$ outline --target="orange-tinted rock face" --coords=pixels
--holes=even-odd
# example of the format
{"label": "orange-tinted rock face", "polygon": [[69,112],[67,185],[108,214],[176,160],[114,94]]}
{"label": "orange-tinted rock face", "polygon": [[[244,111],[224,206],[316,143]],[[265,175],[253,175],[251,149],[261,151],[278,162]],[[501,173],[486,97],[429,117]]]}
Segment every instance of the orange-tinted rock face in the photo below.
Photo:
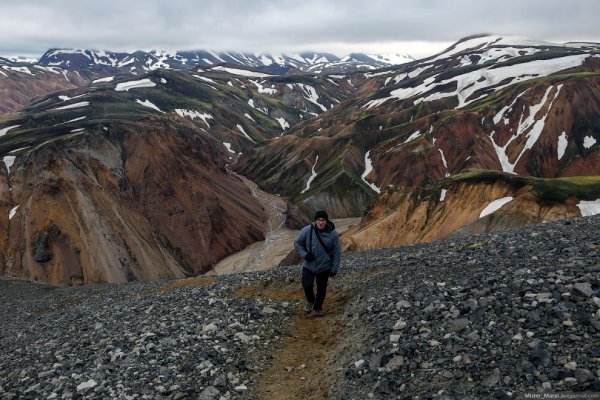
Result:
{"label": "orange-tinted rock face", "polygon": [[[20,206],[9,224],[2,274],[32,278],[56,284],[73,284],[171,278],[202,273],[218,260],[263,237],[263,210],[240,179],[229,174],[216,162],[217,154],[206,140],[201,138],[192,130],[166,121],[149,121],[112,126],[56,143],[48,143],[37,148],[23,150],[11,171],[11,191],[7,193],[8,185],[3,185],[3,195],[12,197],[11,206]],[[7,217],[10,207],[3,206],[3,212]]]}
{"label": "orange-tinted rock face", "polygon": [[[439,197],[422,200],[415,195],[404,192],[384,195],[376,202],[366,218],[357,226],[344,233],[342,239],[345,247],[360,250],[388,247],[440,240],[455,235],[467,235],[494,232],[525,225],[581,216],[575,200],[570,200],[562,204],[548,205],[539,203],[528,187],[515,191],[503,183],[485,184],[471,184],[461,183],[449,188],[442,201]],[[491,202],[506,197],[514,197],[511,201],[492,214],[480,218],[480,214]]]}

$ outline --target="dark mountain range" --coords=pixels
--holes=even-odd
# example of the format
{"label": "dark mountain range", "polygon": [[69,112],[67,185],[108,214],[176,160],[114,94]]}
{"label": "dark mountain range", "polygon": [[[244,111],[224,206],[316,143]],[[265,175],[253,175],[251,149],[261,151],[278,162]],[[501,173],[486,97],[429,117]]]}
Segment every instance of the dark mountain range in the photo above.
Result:
{"label": "dark mountain range", "polygon": [[[348,247],[369,248],[433,240],[449,236],[492,231],[525,224],[599,212],[597,178],[582,176],[599,175],[600,58],[597,44],[554,44],[496,36],[480,36],[463,39],[443,52],[430,58],[368,72],[324,73],[317,54],[310,58],[315,73],[278,75],[256,68],[225,63],[177,71],[169,62],[187,66],[197,56],[153,54],[156,60],[148,63],[142,54],[121,56],[99,52],[49,54],[47,61],[66,54],[78,69],[67,71],[58,66],[26,65],[3,59],[1,85],[24,77],[20,84],[40,96],[18,112],[0,117],[0,148],[6,168],[0,180],[3,273],[59,283],[146,280],[202,273],[220,259],[263,237],[266,214],[247,185],[231,169],[249,178],[265,190],[289,199],[289,218],[310,216],[316,208],[326,208],[333,217],[364,216],[362,224],[349,231],[344,240]],[[57,76],[77,89],[47,94],[35,84],[48,78]],[[363,63],[362,57],[355,55],[342,62]]]}
{"label": "dark mountain range", "polygon": [[112,69],[125,69],[137,73],[142,73],[158,69],[166,69],[189,70],[200,67],[205,67],[223,64],[256,69],[277,73],[287,72],[291,69],[301,71],[314,72],[315,68],[342,71],[370,70],[392,65],[399,60],[404,62],[411,61],[410,57],[390,59],[384,55],[372,56],[364,54],[352,54],[342,58],[330,53],[305,52],[288,55],[284,54],[277,55],[256,53],[217,52],[209,51],[190,51],[176,52],[152,51],[148,52],[138,51],[134,53],[122,53],[88,50],[60,49],[50,49],[38,61],[38,65],[58,67],[69,69],[94,69],[108,71]]}
{"label": "dark mountain range", "polygon": [[52,91],[68,89],[86,85],[97,79],[118,75],[142,75],[158,69],[169,69],[187,72],[207,67],[222,66],[247,69],[274,75],[301,74],[335,74],[374,69],[411,61],[412,57],[405,55],[376,55],[352,54],[341,58],[329,53],[306,52],[287,55],[254,54],[246,53],[198,51],[187,51],[171,53],[160,51],[125,53],[88,50],[60,49],[50,49],[38,60],[0,58],[0,89],[0,114],[15,111],[24,106],[36,96],[42,96]]}

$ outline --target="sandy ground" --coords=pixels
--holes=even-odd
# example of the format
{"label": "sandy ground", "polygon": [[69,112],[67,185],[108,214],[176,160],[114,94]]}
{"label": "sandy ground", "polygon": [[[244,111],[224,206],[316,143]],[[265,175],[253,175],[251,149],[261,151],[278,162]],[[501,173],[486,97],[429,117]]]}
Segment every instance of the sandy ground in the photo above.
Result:
{"label": "sandy ground", "polygon": [[[256,184],[240,176],[251,190],[253,194],[262,204],[269,218],[266,228],[265,236],[266,240],[254,243],[243,250],[228,257],[215,264],[212,270],[205,275],[221,275],[244,272],[264,270],[277,266],[293,249],[293,242],[299,231],[287,228],[283,225],[285,221],[286,200],[274,195],[265,192],[259,189]],[[347,219],[332,219],[339,233],[360,222],[360,218],[351,218]]]}

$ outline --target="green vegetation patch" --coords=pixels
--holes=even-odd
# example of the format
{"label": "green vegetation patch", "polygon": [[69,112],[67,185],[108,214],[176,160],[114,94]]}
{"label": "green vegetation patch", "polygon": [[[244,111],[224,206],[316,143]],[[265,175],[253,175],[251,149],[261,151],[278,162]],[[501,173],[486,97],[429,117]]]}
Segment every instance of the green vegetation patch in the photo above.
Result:
{"label": "green vegetation patch", "polygon": [[505,183],[516,190],[522,187],[529,185],[533,187],[532,191],[540,201],[550,203],[564,203],[568,198],[573,196],[583,200],[593,200],[600,197],[600,176],[585,176],[554,178],[540,178],[519,176],[497,171],[471,169],[460,173],[449,179],[456,182],[477,183],[492,183],[500,181]]}

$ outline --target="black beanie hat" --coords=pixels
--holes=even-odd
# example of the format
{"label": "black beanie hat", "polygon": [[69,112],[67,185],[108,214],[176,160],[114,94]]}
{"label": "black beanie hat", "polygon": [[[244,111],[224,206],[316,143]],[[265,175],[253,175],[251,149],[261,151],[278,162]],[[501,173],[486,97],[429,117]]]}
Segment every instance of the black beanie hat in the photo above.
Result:
{"label": "black beanie hat", "polygon": [[327,212],[323,211],[324,210],[320,210],[316,212],[314,218],[315,221],[320,218],[325,218],[323,219],[329,220]]}

